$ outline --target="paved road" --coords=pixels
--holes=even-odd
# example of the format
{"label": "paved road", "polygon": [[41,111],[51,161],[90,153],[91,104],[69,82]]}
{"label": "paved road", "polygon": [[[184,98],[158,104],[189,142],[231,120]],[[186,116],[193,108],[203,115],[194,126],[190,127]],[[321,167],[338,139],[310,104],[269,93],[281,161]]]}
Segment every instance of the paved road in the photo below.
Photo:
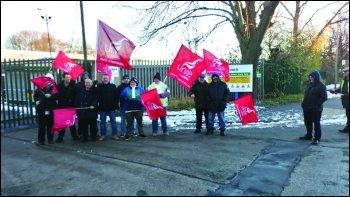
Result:
{"label": "paved road", "polygon": [[[191,129],[183,129],[171,128],[169,136],[150,137],[150,126],[145,129],[148,139],[142,139],[135,137],[128,141],[120,140],[115,142],[110,138],[103,142],[89,142],[85,144],[72,141],[67,134],[63,143],[36,147],[32,142],[36,140],[37,128],[30,128],[13,132],[2,132],[1,139],[1,196],[18,195],[22,196],[47,195],[59,196],[78,195],[93,195],[164,196],[168,195],[175,196],[204,196],[267,195],[296,196],[305,195],[349,196],[349,135],[337,132],[341,125],[324,125],[321,143],[317,146],[310,145],[310,141],[301,141],[297,138],[305,134],[304,125],[278,125],[268,128],[255,128],[229,129],[225,137],[218,135],[193,134]],[[340,113],[342,110],[338,102],[327,102],[325,106],[325,113]],[[299,108],[301,104],[290,104],[269,109],[277,113]]]}

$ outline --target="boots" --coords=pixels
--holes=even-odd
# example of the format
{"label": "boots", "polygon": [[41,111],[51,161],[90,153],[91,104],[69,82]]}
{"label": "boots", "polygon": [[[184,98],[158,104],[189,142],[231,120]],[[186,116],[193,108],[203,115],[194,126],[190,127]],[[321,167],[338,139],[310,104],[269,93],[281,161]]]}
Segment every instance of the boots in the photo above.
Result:
{"label": "boots", "polygon": [[222,136],[226,136],[225,132],[225,128],[220,128],[220,135]]}
{"label": "boots", "polygon": [[207,130],[206,135],[208,135],[213,134],[214,130],[214,128],[210,128],[208,129]]}

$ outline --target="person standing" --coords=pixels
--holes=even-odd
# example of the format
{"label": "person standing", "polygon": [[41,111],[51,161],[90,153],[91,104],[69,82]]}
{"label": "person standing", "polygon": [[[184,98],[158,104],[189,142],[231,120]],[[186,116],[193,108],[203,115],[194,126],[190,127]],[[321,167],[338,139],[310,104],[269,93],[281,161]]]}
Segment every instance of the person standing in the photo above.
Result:
{"label": "person standing", "polygon": [[220,80],[218,73],[214,72],[211,76],[212,80],[208,85],[207,99],[208,103],[208,107],[209,115],[208,113],[209,123],[209,128],[206,133],[206,135],[208,135],[213,134],[214,130],[215,130],[214,125],[215,114],[217,114],[219,122],[220,134],[221,136],[225,136],[225,130],[226,130],[225,126],[225,121],[224,112],[226,108],[228,98],[229,94],[229,89],[226,83]]}
{"label": "person standing", "polygon": [[143,127],[143,114],[144,108],[142,104],[140,96],[144,91],[144,89],[140,86],[138,86],[138,82],[136,78],[134,77],[130,79],[130,86],[124,89],[120,95],[120,99],[124,100],[124,109],[126,114],[127,126],[126,131],[125,140],[130,140],[131,138],[132,127],[134,123],[135,118],[136,120],[139,137],[143,138],[147,138],[148,137],[144,134]]}
{"label": "person standing", "polygon": [[208,131],[209,127],[208,109],[207,94],[208,82],[205,80],[206,74],[202,73],[194,83],[191,88],[189,92],[190,98],[194,99],[196,116],[196,129],[193,133],[200,133],[202,128],[202,118],[204,112],[205,123],[207,131]]}
{"label": "person standing", "polygon": [[[118,137],[125,137],[126,129],[126,121],[124,105],[124,100],[120,99],[119,100],[119,110],[121,121],[120,125],[121,131],[121,135]],[[125,75],[122,77],[122,81],[121,83],[117,88],[117,95],[120,96],[121,92],[127,87],[129,87],[129,84],[130,80],[129,75]],[[132,130],[133,136],[137,137],[135,126],[135,124],[133,124]]]}
{"label": "person standing", "polygon": [[91,79],[85,79],[85,88],[81,89],[82,90],[77,93],[76,104],[77,110],[77,114],[81,129],[82,133],[82,142],[84,143],[88,141],[89,132],[90,130],[90,134],[92,141],[96,141],[97,139],[96,132],[97,134],[97,127],[98,105],[98,96],[96,91],[93,87],[92,89],[93,83]]}
{"label": "person standing", "polygon": [[[49,144],[53,144],[54,142],[53,140],[54,136],[51,132],[54,123],[54,119],[53,110],[57,108],[57,97],[58,97],[57,93],[53,93],[54,84],[50,83],[46,83],[43,89],[39,89],[38,87],[34,93],[34,99],[36,106],[36,112],[38,116],[38,140],[37,145],[44,145],[45,143],[45,134],[46,136]],[[49,73],[45,77],[49,77],[54,80],[53,74]]]}
{"label": "person standing", "polygon": [[346,126],[342,129],[338,131],[344,133],[349,133],[349,67],[347,67],[343,69],[343,80],[341,81],[339,89],[336,90],[336,92],[341,93],[341,101],[343,108],[345,108],[346,115],[347,119]]}
{"label": "person standing", "polygon": [[[148,86],[147,90],[151,90],[155,88],[156,88],[158,94],[161,101],[163,107],[165,111],[167,111],[168,105],[168,98],[170,94],[170,93],[166,84],[161,81],[160,73],[158,71],[155,76],[153,78],[153,82],[152,84]],[[157,136],[158,128],[158,119],[160,119],[162,130],[164,134],[164,135],[169,136],[168,128],[167,126],[166,115],[159,118],[152,120],[152,136],[155,137]]]}
{"label": "person standing", "polygon": [[[313,140],[311,144],[316,145],[320,143],[322,133],[321,130],[321,126],[320,122],[322,114],[323,108],[323,104],[327,99],[327,92],[326,87],[320,80],[320,75],[318,71],[314,71],[309,74],[309,83],[306,87],[303,100],[301,104],[303,111],[304,119],[304,123],[306,127],[307,133],[303,136],[298,139],[305,140]],[[315,132],[314,135],[314,140],[313,137],[313,128]]]}
{"label": "person standing", "polygon": [[[71,108],[75,108],[76,93],[77,90],[75,86],[75,81],[71,80],[71,75],[68,73],[63,73],[63,80],[59,83],[57,87],[58,91],[58,109]],[[79,141],[79,138],[77,134],[76,126],[75,124],[69,127],[70,131],[70,133],[74,141]],[[63,129],[58,133],[58,137],[56,140],[57,144],[63,141],[63,138],[65,134],[65,129]]]}
{"label": "person standing", "polygon": [[99,99],[99,104],[100,124],[101,136],[99,139],[100,141],[104,141],[107,131],[106,124],[106,120],[107,116],[109,116],[112,132],[112,138],[113,140],[117,140],[119,139],[117,135],[118,131],[117,129],[116,114],[116,110],[120,110],[118,105],[119,101],[119,96],[117,93],[117,89],[115,84],[111,84],[109,81],[109,77],[107,74],[103,74],[102,79],[102,83],[98,85],[98,86],[97,90]]}

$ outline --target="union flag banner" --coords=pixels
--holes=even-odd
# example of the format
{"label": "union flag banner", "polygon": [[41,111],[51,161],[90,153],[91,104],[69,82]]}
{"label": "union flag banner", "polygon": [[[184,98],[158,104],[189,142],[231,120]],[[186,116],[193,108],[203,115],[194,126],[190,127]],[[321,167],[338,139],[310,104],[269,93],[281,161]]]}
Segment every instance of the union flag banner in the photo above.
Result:
{"label": "union flag banner", "polygon": [[98,20],[97,44],[96,48],[97,52],[96,57],[96,62],[101,63],[108,64],[109,66],[113,66],[122,68],[130,70],[134,69],[129,63],[131,55],[136,46],[134,43],[122,34],[112,28],[100,20]]}
{"label": "union flag banner", "polygon": [[111,80],[112,75],[112,71],[107,64],[99,62],[96,62],[97,66],[96,67],[96,71],[99,73],[104,73],[108,74],[109,79]]}
{"label": "union flag banner", "polygon": [[229,74],[229,63],[221,59],[216,58],[213,54],[208,51],[204,49],[203,48],[204,60],[206,67],[206,73],[210,75],[216,72],[217,72],[221,77],[222,75],[227,83],[230,79]]}
{"label": "union flag banner", "polygon": [[66,108],[64,109],[55,109],[53,110],[54,120],[54,124],[52,128],[51,129],[51,133],[55,133],[61,130],[69,127],[74,125],[75,124],[76,112],[76,108]]}
{"label": "union flag banner", "polygon": [[150,120],[153,120],[160,117],[166,116],[166,112],[165,109],[164,109],[158,94],[156,88],[153,89],[145,92],[140,95],[141,101],[146,110]]}
{"label": "union flag banner", "polygon": [[84,69],[78,64],[74,61],[69,58],[64,52],[60,51],[59,52],[53,63],[53,67],[58,69],[62,71],[70,74],[72,80],[76,80],[84,71]]}
{"label": "union flag banner", "polygon": [[258,118],[256,112],[252,96],[251,94],[247,94],[236,100],[234,102],[236,109],[242,124],[243,125],[254,122],[258,122]]}
{"label": "union flag banner", "polygon": [[39,76],[41,77],[37,77],[33,79],[31,79],[31,82],[40,89],[43,90],[45,86],[45,85],[49,83],[53,85],[53,89],[52,92],[53,94],[58,93],[57,87],[55,82],[52,78],[43,76]]}
{"label": "union flag banner", "polygon": [[168,71],[167,76],[171,77],[179,82],[179,84],[183,86],[188,90],[190,90],[191,86],[193,83],[205,69],[205,65],[203,61],[203,58],[198,55],[194,53],[184,45],[181,45],[180,49],[177,54],[173,62]]}

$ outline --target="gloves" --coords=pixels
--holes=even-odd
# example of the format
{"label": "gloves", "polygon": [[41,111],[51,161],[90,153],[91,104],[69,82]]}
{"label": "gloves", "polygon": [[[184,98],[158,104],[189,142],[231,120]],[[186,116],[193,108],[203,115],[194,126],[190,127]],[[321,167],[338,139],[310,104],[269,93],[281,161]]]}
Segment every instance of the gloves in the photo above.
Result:
{"label": "gloves", "polygon": [[162,98],[162,96],[163,95],[159,94],[159,98]]}
{"label": "gloves", "polygon": [[35,104],[38,105],[40,104],[40,101],[36,101]]}
{"label": "gloves", "polygon": [[47,98],[50,98],[51,96],[51,94],[45,94],[46,99]]}

